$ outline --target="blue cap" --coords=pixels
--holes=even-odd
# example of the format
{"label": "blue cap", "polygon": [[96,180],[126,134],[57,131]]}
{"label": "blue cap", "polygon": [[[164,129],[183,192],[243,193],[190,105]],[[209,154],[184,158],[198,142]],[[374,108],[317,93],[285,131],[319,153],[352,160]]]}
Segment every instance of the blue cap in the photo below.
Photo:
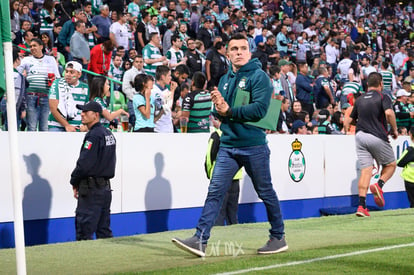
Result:
{"label": "blue cap", "polygon": [[300,120],[295,120],[293,123],[292,127],[292,131],[294,132],[298,129],[304,126],[306,126],[306,123],[304,121]]}

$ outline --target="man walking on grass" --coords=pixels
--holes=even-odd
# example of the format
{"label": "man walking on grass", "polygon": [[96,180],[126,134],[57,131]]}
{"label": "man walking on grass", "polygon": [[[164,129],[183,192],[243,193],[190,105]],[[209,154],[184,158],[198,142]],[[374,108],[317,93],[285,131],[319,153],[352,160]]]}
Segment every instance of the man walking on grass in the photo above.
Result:
{"label": "man walking on grass", "polygon": [[[187,239],[172,238],[172,242],[181,249],[200,257],[205,256],[205,251],[211,230],[219,213],[224,198],[232,183],[233,178],[242,165],[252,180],[255,190],[264,203],[271,228],[268,242],[256,252],[260,254],[269,254],[287,251],[288,246],[285,240],[284,225],[278,198],[272,185],[269,160],[270,152],[267,143],[265,131],[261,128],[245,123],[258,121],[265,116],[270,103],[273,89],[269,76],[261,68],[261,63],[256,59],[251,60],[251,55],[247,38],[241,34],[235,34],[228,42],[227,54],[232,66],[226,74],[220,80],[218,89],[216,88],[210,93],[215,109],[212,113],[221,120],[222,135],[215,165],[204,207],[196,229],[195,235]],[[242,106],[234,106],[232,100],[240,90],[250,93],[250,103]]]}

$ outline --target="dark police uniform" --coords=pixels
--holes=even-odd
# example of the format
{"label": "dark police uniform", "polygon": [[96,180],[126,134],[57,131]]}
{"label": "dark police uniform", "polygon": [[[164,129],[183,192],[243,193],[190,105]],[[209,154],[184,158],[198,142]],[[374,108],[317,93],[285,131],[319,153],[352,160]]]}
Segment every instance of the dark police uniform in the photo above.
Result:
{"label": "dark police uniform", "polygon": [[76,240],[85,240],[92,239],[94,231],[97,238],[108,238],[113,236],[110,227],[110,208],[112,197],[109,179],[114,177],[116,158],[116,140],[112,133],[99,122],[93,125],[85,137],[81,149],[79,158],[77,162],[76,167],[72,173],[70,182],[72,186],[77,188],[79,196],[76,212]]}

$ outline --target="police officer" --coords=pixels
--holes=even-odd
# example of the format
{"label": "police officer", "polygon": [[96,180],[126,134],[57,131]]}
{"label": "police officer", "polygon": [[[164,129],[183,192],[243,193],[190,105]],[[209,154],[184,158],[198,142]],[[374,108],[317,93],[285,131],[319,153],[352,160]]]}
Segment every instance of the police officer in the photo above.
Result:
{"label": "police officer", "polygon": [[83,105],[75,105],[78,109],[82,110],[81,116],[82,122],[89,130],[84,139],[76,166],[72,173],[70,182],[73,187],[74,196],[78,201],[76,211],[76,240],[91,240],[94,232],[97,238],[108,238],[113,236],[110,227],[110,206],[112,197],[109,179],[114,177],[116,161],[116,142],[115,138],[109,130],[102,126],[99,121],[102,108],[98,102],[91,101]]}

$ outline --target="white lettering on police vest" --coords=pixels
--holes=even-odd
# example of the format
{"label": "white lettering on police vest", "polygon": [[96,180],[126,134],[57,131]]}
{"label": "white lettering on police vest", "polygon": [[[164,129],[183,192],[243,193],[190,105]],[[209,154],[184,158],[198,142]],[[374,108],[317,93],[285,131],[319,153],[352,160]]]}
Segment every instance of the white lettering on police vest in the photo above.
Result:
{"label": "white lettering on police vest", "polygon": [[110,135],[109,136],[105,136],[106,143],[106,147],[107,146],[115,145],[116,142],[114,136]]}

